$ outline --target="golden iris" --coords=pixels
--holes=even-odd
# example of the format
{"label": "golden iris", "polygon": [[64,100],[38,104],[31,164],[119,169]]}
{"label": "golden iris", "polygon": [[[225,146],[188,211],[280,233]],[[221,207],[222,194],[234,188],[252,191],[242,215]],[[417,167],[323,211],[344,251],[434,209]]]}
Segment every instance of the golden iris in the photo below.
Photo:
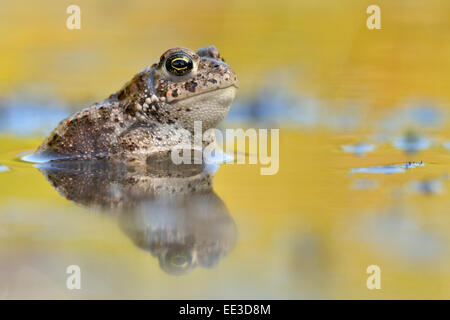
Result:
{"label": "golden iris", "polygon": [[168,57],[165,64],[167,70],[171,73],[178,76],[184,75],[190,72],[193,68],[193,62],[190,56],[184,53],[180,52],[181,53],[176,53]]}

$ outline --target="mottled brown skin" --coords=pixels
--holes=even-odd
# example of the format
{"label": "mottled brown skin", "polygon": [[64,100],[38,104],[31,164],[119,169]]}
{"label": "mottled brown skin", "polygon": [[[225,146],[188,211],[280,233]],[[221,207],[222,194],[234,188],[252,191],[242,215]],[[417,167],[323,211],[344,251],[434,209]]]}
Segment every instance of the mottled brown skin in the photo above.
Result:
{"label": "mottled brown skin", "polygon": [[[192,140],[194,121],[202,121],[203,131],[213,127],[225,117],[234,98],[238,83],[237,77],[220,56],[216,48],[211,46],[194,51],[184,48],[174,48],[167,51],[161,56],[160,61],[136,74],[123,88],[103,101],[77,112],[61,122],[37,150],[38,154],[49,156],[49,160],[68,159],[106,159],[145,162],[148,156],[163,152],[170,152],[170,148],[186,140]],[[193,60],[193,69],[187,74],[181,76],[173,74],[166,69],[165,63],[168,58],[179,52],[187,54]]]}

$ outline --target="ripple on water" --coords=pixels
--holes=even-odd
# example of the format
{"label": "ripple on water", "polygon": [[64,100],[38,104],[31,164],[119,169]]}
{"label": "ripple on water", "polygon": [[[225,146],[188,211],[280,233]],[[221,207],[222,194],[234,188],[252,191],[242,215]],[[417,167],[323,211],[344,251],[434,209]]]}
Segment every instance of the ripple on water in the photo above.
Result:
{"label": "ripple on water", "polygon": [[39,164],[40,163],[46,163],[52,161],[59,160],[70,159],[70,157],[65,157],[61,156],[51,155],[39,152],[33,152],[35,153],[28,154],[20,158],[22,161]]}
{"label": "ripple on water", "polygon": [[359,173],[382,174],[387,174],[402,173],[406,171],[407,170],[415,168],[424,166],[426,164],[421,161],[422,162],[410,162],[398,164],[389,165],[377,166],[362,168],[354,168],[350,170],[351,174],[355,173]]}
{"label": "ripple on water", "polygon": [[[210,153],[206,154],[204,161],[212,170],[214,167],[217,171],[218,166],[225,163],[229,163],[234,161],[235,159],[233,155],[229,155],[218,148],[214,148]],[[63,160],[77,160],[67,156],[52,155],[40,152],[35,152],[33,153],[27,154],[20,158],[23,161],[38,164],[44,164],[52,161]]]}

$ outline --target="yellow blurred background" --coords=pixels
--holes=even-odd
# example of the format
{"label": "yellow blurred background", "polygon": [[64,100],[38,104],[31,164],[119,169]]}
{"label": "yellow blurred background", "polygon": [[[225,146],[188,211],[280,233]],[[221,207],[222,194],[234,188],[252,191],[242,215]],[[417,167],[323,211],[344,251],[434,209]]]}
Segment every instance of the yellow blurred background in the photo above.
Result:
{"label": "yellow blurred background", "polygon": [[279,81],[272,71],[285,70],[290,74],[289,86],[318,98],[337,100],[338,105],[354,99],[378,108],[389,108],[410,98],[429,98],[448,105],[450,88],[450,32],[450,3],[445,0],[420,1],[416,0],[380,0],[375,2],[381,9],[381,30],[369,30],[366,26],[367,8],[374,1],[358,0],[333,1],[329,0],[288,0],[166,1],[94,1],[82,0],[75,2],[81,9],[81,30],[66,29],[67,7],[74,2],[42,0],[22,2],[2,0],[0,14],[0,95],[4,96],[26,84],[46,84],[45,89],[72,101],[97,101],[115,91],[139,70],[158,60],[161,53],[170,47],[183,46],[193,49],[210,44],[216,45],[240,78],[242,94],[254,91],[263,81],[274,82]]}

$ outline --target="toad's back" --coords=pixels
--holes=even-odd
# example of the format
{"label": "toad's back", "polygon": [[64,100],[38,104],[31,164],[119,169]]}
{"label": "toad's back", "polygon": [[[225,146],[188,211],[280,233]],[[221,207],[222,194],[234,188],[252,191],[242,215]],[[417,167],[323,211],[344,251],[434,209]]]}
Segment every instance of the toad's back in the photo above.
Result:
{"label": "toad's back", "polygon": [[42,152],[64,156],[82,157],[87,155],[100,157],[104,155],[117,153],[119,148],[118,141],[121,134],[127,126],[122,110],[116,106],[117,104],[110,101],[105,101],[75,113],[67,119],[63,120],[42,144],[39,149]]}

